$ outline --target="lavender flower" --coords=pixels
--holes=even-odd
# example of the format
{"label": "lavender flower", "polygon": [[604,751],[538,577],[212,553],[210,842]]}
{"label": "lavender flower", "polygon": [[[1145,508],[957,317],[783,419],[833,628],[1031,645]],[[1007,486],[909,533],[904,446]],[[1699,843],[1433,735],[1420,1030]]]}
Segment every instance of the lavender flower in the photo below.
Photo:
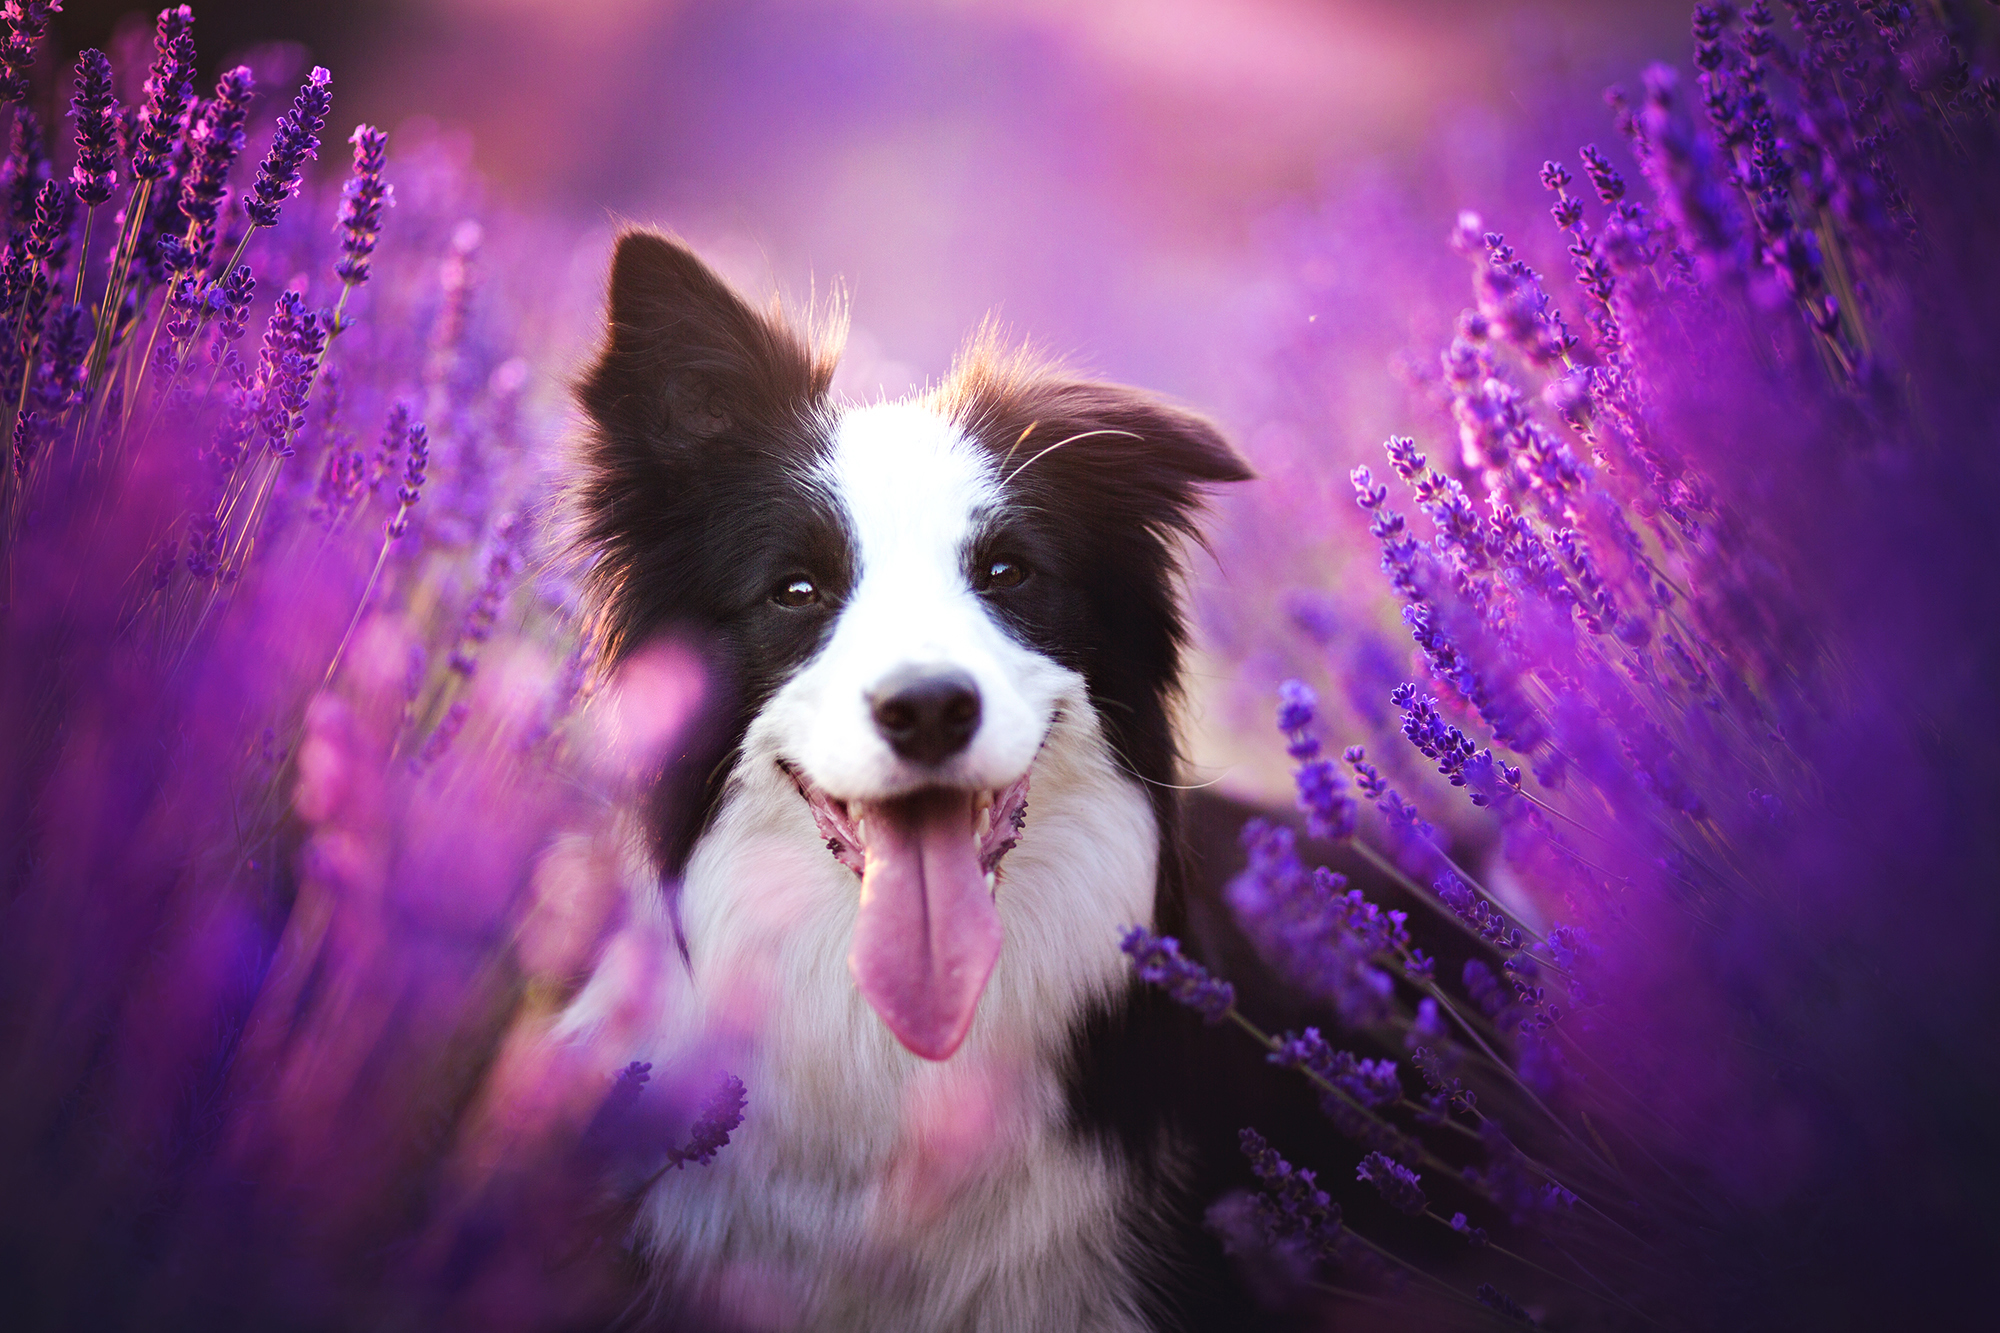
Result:
{"label": "lavender flower", "polygon": [[9,0],[0,14],[7,30],[0,40],[0,98],[0,102],[20,104],[28,101],[32,94],[31,74],[37,48],[46,29],[50,16],[61,11],[61,0]]}
{"label": "lavender flower", "polygon": [[1395,1104],[1401,1100],[1403,1093],[1395,1061],[1361,1059],[1351,1052],[1332,1048],[1315,1028],[1308,1027],[1298,1037],[1288,1033],[1279,1039],[1279,1047],[1267,1056],[1268,1062],[1282,1067],[1302,1070],[1337,1088],[1365,1108],[1373,1109]]}
{"label": "lavender flower", "polygon": [[1357,1180],[1371,1184],[1392,1207],[1409,1216],[1420,1216],[1428,1209],[1428,1200],[1419,1186],[1419,1176],[1381,1152],[1371,1152],[1360,1161],[1357,1170]]}
{"label": "lavender flower", "polygon": [[1182,955],[1179,942],[1171,937],[1157,936],[1143,927],[1131,926],[1122,933],[1120,947],[1129,956],[1139,979],[1165,989],[1172,998],[1198,1013],[1210,1024],[1220,1022],[1234,1004],[1234,989],[1229,983],[1212,977],[1199,963]]}
{"label": "lavender flower", "polygon": [[308,158],[316,158],[324,122],[331,105],[330,75],[325,68],[314,66],[289,111],[279,119],[276,134],[257,175],[252,193],[244,197],[244,211],[254,226],[275,226],[283,203],[300,189],[303,163]]}
{"label": "lavender flower", "polygon": [[1301,764],[1294,777],[1300,807],[1307,815],[1308,829],[1315,837],[1339,842],[1354,835],[1356,808],[1332,762],[1317,758],[1321,744],[1311,731],[1316,716],[1317,698],[1303,682],[1289,679],[1280,685],[1279,729],[1289,737],[1288,753]]}
{"label": "lavender flower", "polygon": [[1240,1146],[1264,1190],[1258,1198],[1260,1218],[1270,1240],[1294,1239],[1307,1245],[1318,1257],[1329,1259],[1344,1257],[1342,1211],[1317,1184],[1314,1171],[1292,1167],[1255,1129],[1243,1128],[1239,1135]]}
{"label": "lavender flower", "polygon": [[24,104],[15,109],[8,154],[0,166],[0,191],[4,191],[9,217],[14,227],[22,226],[32,214],[35,198],[42,184],[51,175],[39,121],[31,106]]}
{"label": "lavender flower", "polygon": [[1345,1021],[1363,1025],[1381,1020],[1394,988],[1390,976],[1376,965],[1376,956],[1408,944],[1404,913],[1379,909],[1356,890],[1347,890],[1344,878],[1321,867],[1308,874],[1298,859],[1292,830],[1253,820],[1242,831],[1250,865],[1225,888],[1228,903],[1261,955],[1287,979],[1335,1005]]}
{"label": "lavender flower", "polygon": [[435,765],[449,750],[469,720],[471,709],[470,702],[461,699],[453,702],[427,737],[416,755],[411,758],[409,766],[412,773],[419,774]]}
{"label": "lavender flower", "polygon": [[273,453],[283,457],[292,454],[291,439],[303,420],[307,401],[325,347],[326,327],[318,312],[304,310],[304,296],[290,290],[280,294],[267,325],[261,357],[260,382],[262,388],[261,425]]}
{"label": "lavender flower", "polygon": [[[189,132],[190,163],[183,176],[178,208],[191,224],[208,224],[209,242],[212,246],[212,228],[220,211],[230,169],[245,143],[245,123],[254,89],[254,76],[248,66],[238,66],[220,75],[213,99],[203,106],[201,115]],[[206,254],[197,255],[195,267],[205,267]]]}
{"label": "lavender flower", "polygon": [[155,41],[156,58],[145,86],[146,99],[138,110],[134,136],[130,143],[131,169],[136,180],[157,180],[169,174],[172,154],[183,130],[185,117],[194,96],[195,51],[192,34],[193,14],[189,5],[164,8],[157,18]]}
{"label": "lavender flower", "polygon": [[1463,1212],[1455,1212],[1449,1221],[1451,1228],[1465,1238],[1473,1248],[1482,1248],[1489,1244],[1489,1236],[1484,1228],[1471,1225]]}
{"label": "lavender flower", "polygon": [[116,137],[117,103],[113,88],[113,70],[104,52],[87,48],[78,57],[71,114],[75,122],[76,161],[71,172],[77,199],[88,208],[109,201],[116,183]]}
{"label": "lavender flower", "polygon": [[725,1075],[720,1089],[695,1122],[686,1148],[669,1150],[668,1167],[677,1169],[689,1162],[707,1166],[717,1153],[730,1142],[730,1134],[741,1125],[747,1103],[746,1089],[740,1079],[733,1075]]}
{"label": "lavender flower", "polygon": [[18,488],[25,485],[25,479],[34,462],[45,434],[39,414],[31,409],[17,416],[12,433],[12,465]]}
{"label": "lavender flower", "polygon": [[398,509],[387,525],[386,536],[391,540],[399,538],[407,532],[409,524],[409,511],[419,500],[425,479],[429,454],[427,429],[420,423],[411,423],[405,431],[405,461],[402,483],[398,491]]}
{"label": "lavender flower", "polygon": [[255,281],[251,268],[246,264],[239,264],[225,277],[209,289],[216,316],[216,333],[210,358],[220,366],[230,352],[230,345],[241,339],[246,331],[248,312],[255,290]]}
{"label": "lavender flower", "polygon": [[93,337],[89,311],[83,306],[64,303],[50,315],[40,348],[40,366],[34,393],[35,401],[51,419],[58,418],[77,402],[83,385],[84,360]]}
{"label": "lavender flower", "polygon": [[468,680],[476,670],[478,649],[489,639],[501,608],[509,592],[518,561],[519,517],[510,513],[498,519],[481,584],[468,605],[449,662],[450,669]]}
{"label": "lavender flower", "polygon": [[45,278],[51,279],[62,266],[61,254],[67,243],[67,231],[73,188],[68,181],[49,180],[44,182],[36,196],[34,211],[26,236],[26,254],[36,262]]}
{"label": "lavender flower", "polygon": [[391,408],[379,439],[368,479],[368,490],[375,495],[398,471],[411,424],[411,413],[407,404],[398,402]]}
{"label": "lavender flower", "polygon": [[387,140],[387,133],[364,124],[358,125],[348,141],[354,145],[354,166],[344,188],[338,223],[343,253],[334,270],[342,282],[351,287],[367,282],[382,223],[383,210],[393,201],[393,188],[382,180]]}

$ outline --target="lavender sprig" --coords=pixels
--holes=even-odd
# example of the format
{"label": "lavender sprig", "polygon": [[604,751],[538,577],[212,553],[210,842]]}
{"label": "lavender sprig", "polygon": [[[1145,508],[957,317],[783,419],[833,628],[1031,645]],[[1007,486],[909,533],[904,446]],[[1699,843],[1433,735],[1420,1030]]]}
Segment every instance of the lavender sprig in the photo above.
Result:
{"label": "lavender sprig", "polygon": [[1288,680],[1280,684],[1280,704],[1276,723],[1288,739],[1288,754],[1300,764],[1294,775],[1299,807],[1307,814],[1308,830],[1316,837],[1337,842],[1351,838],[1356,828],[1356,803],[1346,793],[1345,783],[1332,762],[1319,758],[1321,742],[1312,733],[1318,702],[1311,689],[1299,680]]}
{"label": "lavender sprig", "polygon": [[244,197],[244,211],[254,226],[268,227],[276,225],[283,203],[300,189],[304,160],[317,157],[321,132],[331,104],[330,75],[326,68],[314,66],[288,112],[279,118],[273,141],[260,167],[251,193]]}
{"label": "lavender sprig", "polygon": [[1314,1171],[1297,1168],[1280,1156],[1256,1130],[1244,1127],[1239,1134],[1240,1147],[1264,1190],[1257,1197],[1259,1216],[1269,1240],[1293,1239],[1305,1243],[1318,1258],[1342,1259],[1346,1248],[1342,1211],[1318,1185]]}
{"label": "lavender sprig", "polygon": [[1200,1014],[1211,1024],[1222,1021],[1234,1004],[1234,989],[1228,982],[1214,978],[1197,962],[1182,955],[1179,942],[1171,937],[1157,936],[1144,927],[1132,926],[1123,931],[1120,947],[1129,956],[1140,979],[1165,989],[1172,998]]}
{"label": "lavender sprig", "polygon": [[101,50],[85,49],[78,57],[71,114],[75,122],[76,159],[71,173],[78,201],[92,208],[109,200],[116,185],[117,123],[117,104],[113,86],[113,72],[108,57]]}
{"label": "lavender sprig", "polygon": [[1391,1206],[1408,1216],[1420,1216],[1428,1209],[1428,1200],[1419,1185],[1420,1176],[1381,1152],[1371,1152],[1362,1159],[1357,1168],[1357,1180],[1371,1184]]}
{"label": "lavender sprig", "polygon": [[31,75],[36,56],[36,51],[52,15],[62,11],[61,0],[9,0],[0,14],[7,30],[0,38],[0,102],[20,104],[28,102],[32,94]]}
{"label": "lavender sprig", "polygon": [[136,133],[130,145],[131,169],[137,181],[155,181],[169,174],[172,156],[194,94],[195,49],[192,35],[193,15],[189,5],[164,8],[157,17],[155,40],[156,57],[145,87],[146,99],[137,113]]}
{"label": "lavender sprig", "polygon": [[409,510],[419,501],[425,480],[429,453],[427,429],[422,423],[412,423],[407,427],[403,479],[398,491],[399,509],[389,522],[385,531],[389,541],[399,538],[407,532],[409,524]]}
{"label": "lavender sprig", "polygon": [[364,124],[358,126],[348,140],[354,145],[353,169],[343,189],[337,229],[341,236],[342,254],[335,267],[336,274],[349,288],[366,282],[370,275],[373,254],[378,241],[384,209],[393,202],[393,188],[382,180],[388,135],[383,131]]}
{"label": "lavender sprig", "polygon": [[692,1126],[687,1147],[669,1150],[666,1169],[676,1169],[690,1162],[705,1166],[713,1161],[718,1152],[730,1142],[730,1136],[742,1123],[747,1105],[747,1094],[743,1082],[734,1074],[725,1074],[719,1090]]}
{"label": "lavender sprig", "polygon": [[[189,132],[190,163],[183,178],[178,209],[191,223],[190,236],[199,224],[208,224],[212,244],[212,227],[218,217],[226,189],[228,173],[245,143],[245,124],[255,84],[253,73],[247,66],[238,66],[220,75],[213,99],[205,105],[199,118]],[[205,265],[206,255],[197,256],[196,269]]]}

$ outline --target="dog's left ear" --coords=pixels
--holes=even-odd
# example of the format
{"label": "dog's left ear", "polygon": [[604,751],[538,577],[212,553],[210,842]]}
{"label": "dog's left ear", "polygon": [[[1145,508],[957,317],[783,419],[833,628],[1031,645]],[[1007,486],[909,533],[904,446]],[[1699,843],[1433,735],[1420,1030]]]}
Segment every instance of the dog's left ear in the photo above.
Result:
{"label": "dog's left ear", "polygon": [[614,452],[622,449],[668,465],[689,461],[686,452],[725,435],[754,440],[761,431],[782,426],[823,401],[834,371],[835,358],[794,331],[777,311],[756,311],[683,244],[653,231],[634,229],[619,238],[611,267],[607,335],[600,359],[579,386],[579,399]]}

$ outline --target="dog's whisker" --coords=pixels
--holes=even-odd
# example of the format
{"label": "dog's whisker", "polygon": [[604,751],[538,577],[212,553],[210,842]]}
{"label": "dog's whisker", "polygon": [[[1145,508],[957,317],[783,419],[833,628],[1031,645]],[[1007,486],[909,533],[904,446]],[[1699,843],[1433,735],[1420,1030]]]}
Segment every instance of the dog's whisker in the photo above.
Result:
{"label": "dog's whisker", "polygon": [[1144,438],[1134,432],[1113,428],[1100,428],[1078,433],[1058,441],[1034,454],[1007,476],[1003,484],[1009,485],[1032,464],[1048,454],[1070,443],[1097,436],[1120,436],[1136,440]]}

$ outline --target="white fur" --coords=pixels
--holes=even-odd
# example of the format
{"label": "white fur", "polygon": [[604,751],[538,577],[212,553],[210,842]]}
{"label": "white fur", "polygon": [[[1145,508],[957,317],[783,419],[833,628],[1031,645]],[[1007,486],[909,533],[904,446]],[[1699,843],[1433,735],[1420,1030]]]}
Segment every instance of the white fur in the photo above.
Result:
{"label": "white fur", "polygon": [[[1008,637],[966,582],[966,551],[980,512],[1001,500],[990,462],[947,421],[912,404],[848,410],[819,483],[843,504],[859,547],[859,580],[827,643],[753,721],[717,817],[689,860],[679,906],[690,957],[640,1031],[618,1020],[622,982],[602,969],[573,1006],[566,1025],[578,1037],[597,1031],[607,1070],[634,1058],[671,1063],[674,1049],[717,1034],[733,1042],[750,1103],[742,1129],[712,1165],[668,1173],[641,1214],[650,1245],[679,1282],[750,1327],[890,1330],[1143,1329],[1127,1225],[1146,1204],[1114,1161],[1066,1129],[1062,1076],[1072,1022],[1124,981],[1117,929],[1151,918],[1158,834],[1145,793],[1116,766],[1080,677]],[[899,666],[947,665],[972,674],[983,696],[982,726],[947,778],[962,787],[1003,787],[1033,763],[1026,830],[1001,867],[997,899],[1005,942],[965,1044],[950,1060],[935,1064],[904,1051],[857,992],[847,964],[860,882],[825,851],[806,804],[776,762],[784,758],[841,799],[889,796],[922,784],[873,730],[865,695]],[[637,879],[634,930],[655,950],[669,949],[657,888]]]}

